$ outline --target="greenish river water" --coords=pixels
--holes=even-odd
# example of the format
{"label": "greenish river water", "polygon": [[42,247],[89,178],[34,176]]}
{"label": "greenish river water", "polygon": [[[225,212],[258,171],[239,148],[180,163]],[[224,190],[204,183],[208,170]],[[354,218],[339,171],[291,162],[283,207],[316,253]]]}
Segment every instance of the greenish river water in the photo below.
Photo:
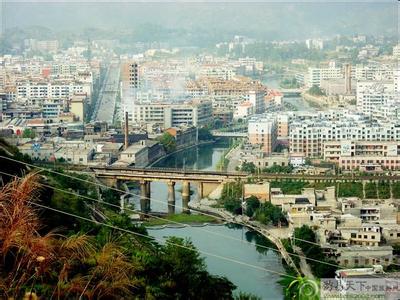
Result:
{"label": "greenish river water", "polygon": [[[246,264],[257,266],[257,268],[203,254],[208,269],[212,274],[226,277],[236,285],[238,290],[254,294],[264,299],[283,299],[282,287],[277,283],[281,276],[259,268],[263,268],[277,272],[284,273],[284,271],[279,254],[272,250],[264,251],[255,245],[255,239],[259,243],[264,242],[263,237],[239,226],[225,225],[211,225],[203,227],[169,228],[161,229],[149,229],[149,234],[159,239],[163,239],[168,236],[176,236],[190,239],[199,250],[228,258],[230,260],[236,260]],[[215,170],[217,164],[228,147],[228,143],[218,143],[198,146],[171,155],[158,162],[154,167],[177,168],[182,168],[202,170]],[[151,211],[167,212],[167,187],[165,183],[153,182],[151,186]],[[175,194],[177,206],[181,206],[180,183],[176,182]],[[197,196],[196,186],[192,186],[192,199]],[[140,207],[136,197],[132,199],[136,207]],[[177,207],[176,212],[181,210]],[[132,191],[138,193],[137,189]],[[240,240],[232,240],[232,238]],[[218,234],[213,234],[210,231]]]}

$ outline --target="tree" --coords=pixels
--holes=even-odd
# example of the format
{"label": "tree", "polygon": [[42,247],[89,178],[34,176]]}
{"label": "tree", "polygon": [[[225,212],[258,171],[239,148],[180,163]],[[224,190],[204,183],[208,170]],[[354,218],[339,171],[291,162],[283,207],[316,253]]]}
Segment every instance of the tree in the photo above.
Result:
{"label": "tree", "polygon": [[[102,197],[105,202],[115,205],[120,205],[120,193],[114,190],[110,189],[105,189],[105,190],[101,192]],[[119,208],[114,208],[111,210],[118,211],[119,211]]]}
{"label": "tree", "polygon": [[198,129],[198,139],[201,141],[213,140],[213,135],[211,133],[210,129],[206,127],[203,127]]}
{"label": "tree", "polygon": [[176,141],[174,137],[170,133],[166,132],[164,132],[162,136],[159,139],[160,142],[168,153],[170,153],[176,150]]}
{"label": "tree", "polygon": [[311,95],[318,96],[322,96],[326,94],[321,90],[319,86],[315,85],[313,85],[308,91],[309,94]]}
{"label": "tree", "polygon": [[262,172],[267,173],[291,173],[293,170],[293,166],[290,165],[286,166],[274,165],[268,168],[264,168],[262,171]]}
{"label": "tree", "polygon": [[285,216],[280,208],[276,206],[269,202],[264,202],[266,203],[261,204],[259,208],[255,211],[255,219],[260,222],[267,225],[272,223],[275,226],[279,224],[280,223],[287,223],[286,217]]}
{"label": "tree", "polygon": [[256,169],[256,167],[254,163],[252,162],[243,162],[241,166],[241,170],[244,172],[255,173]]}
{"label": "tree", "polygon": [[[306,257],[311,258],[315,260],[309,260],[308,262],[312,270],[313,274],[320,278],[334,277],[336,269],[336,262],[326,258],[320,246],[316,244],[316,236],[314,231],[307,225],[303,225],[302,227],[296,228],[294,232],[295,244],[301,248]],[[327,262],[325,263],[321,263],[318,261]]]}
{"label": "tree", "polygon": [[[47,216],[43,216],[33,202],[39,198],[43,202],[36,176],[28,175],[24,179],[11,181],[0,189],[0,276],[1,280],[0,297],[22,299],[27,293],[30,298],[87,299],[233,299],[233,291],[236,287],[226,278],[212,275],[207,272],[203,258],[190,241],[177,238],[169,238],[164,245],[157,244],[152,238],[148,237],[144,227],[133,224],[126,214],[106,214],[110,217],[104,222],[115,227],[112,228],[91,223],[89,230],[90,235],[80,233],[85,229],[81,226],[72,229],[64,230],[61,226],[67,222],[64,215],[52,212],[56,224],[49,223]],[[140,233],[140,237],[114,228],[116,227]],[[58,229],[54,235],[54,228]]]}
{"label": "tree", "polygon": [[257,209],[260,207],[260,202],[257,197],[253,196],[251,196],[247,199],[246,200],[246,214],[248,217],[252,217]]}
{"label": "tree", "polygon": [[240,199],[230,198],[232,197],[225,199],[223,203],[225,209],[235,214],[241,214],[242,212],[241,201]]}
{"label": "tree", "polygon": [[24,129],[22,136],[23,138],[27,138],[34,139],[36,137],[36,133],[32,130],[28,128]]}
{"label": "tree", "polygon": [[300,86],[300,85],[297,81],[295,77],[291,77],[293,78],[287,78],[283,79],[280,83],[280,87],[285,88],[299,88]]}

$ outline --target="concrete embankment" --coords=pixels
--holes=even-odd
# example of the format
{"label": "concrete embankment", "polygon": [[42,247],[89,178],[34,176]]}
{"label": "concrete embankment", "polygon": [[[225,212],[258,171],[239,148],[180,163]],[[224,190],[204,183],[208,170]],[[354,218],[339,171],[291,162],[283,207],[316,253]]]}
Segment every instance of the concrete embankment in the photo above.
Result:
{"label": "concrete embankment", "polygon": [[308,102],[311,106],[317,107],[321,109],[327,106],[328,106],[328,101],[326,97],[322,96],[320,97],[314,96],[308,93],[304,92],[301,95],[304,100]]}
{"label": "concrete embankment", "polygon": [[322,110],[337,106],[339,104],[337,100],[334,96],[315,96],[310,94],[304,91],[301,95],[304,100],[309,103],[309,105],[317,108]]}

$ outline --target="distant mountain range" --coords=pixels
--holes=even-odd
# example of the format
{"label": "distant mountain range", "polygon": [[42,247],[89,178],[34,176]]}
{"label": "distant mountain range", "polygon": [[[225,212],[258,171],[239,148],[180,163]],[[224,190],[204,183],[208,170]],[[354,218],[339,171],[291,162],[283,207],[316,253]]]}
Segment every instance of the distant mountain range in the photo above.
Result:
{"label": "distant mountain range", "polygon": [[178,2],[158,3],[128,2],[124,3],[108,2],[104,3],[87,2],[83,3],[65,2],[46,3],[42,2],[11,2],[3,3],[2,15],[3,19],[3,25],[7,28],[17,27],[22,28],[28,28],[36,25],[46,27],[56,32],[67,31],[81,32],[87,28],[97,28],[108,31],[121,31],[146,33],[146,29],[166,31],[171,30],[177,34],[182,33],[195,35],[201,33],[213,34],[217,37],[235,34],[240,34],[252,37],[278,40],[287,39],[301,39],[313,37],[325,37],[340,34],[346,35],[357,34],[380,35],[398,35],[398,5],[395,0],[372,3],[360,2],[284,2],[254,2],[250,3],[238,2],[223,3],[217,2]]}

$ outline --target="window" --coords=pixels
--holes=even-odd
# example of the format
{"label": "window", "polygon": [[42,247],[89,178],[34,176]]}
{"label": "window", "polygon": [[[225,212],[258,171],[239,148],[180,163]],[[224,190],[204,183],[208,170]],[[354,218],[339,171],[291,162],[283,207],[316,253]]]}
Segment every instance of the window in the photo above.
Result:
{"label": "window", "polygon": [[351,238],[356,238],[356,233],[351,233]]}

